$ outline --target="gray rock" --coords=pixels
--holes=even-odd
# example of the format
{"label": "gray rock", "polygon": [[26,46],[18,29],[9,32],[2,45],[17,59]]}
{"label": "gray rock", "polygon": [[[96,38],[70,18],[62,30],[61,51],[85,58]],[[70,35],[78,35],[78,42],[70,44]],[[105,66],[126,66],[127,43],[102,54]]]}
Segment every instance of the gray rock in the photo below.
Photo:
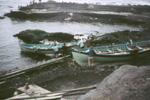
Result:
{"label": "gray rock", "polygon": [[150,66],[143,66],[139,67],[128,65],[123,65],[118,69],[116,70],[111,74],[105,78],[95,90],[92,90],[86,94],[80,97],[78,100],[149,100],[150,96],[150,80],[146,80],[150,77]]}

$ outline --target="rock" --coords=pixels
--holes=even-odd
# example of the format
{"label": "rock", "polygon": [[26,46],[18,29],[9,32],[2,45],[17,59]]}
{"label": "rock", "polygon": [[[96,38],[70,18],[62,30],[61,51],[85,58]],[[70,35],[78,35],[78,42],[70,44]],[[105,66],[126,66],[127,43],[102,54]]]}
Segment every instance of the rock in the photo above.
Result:
{"label": "rock", "polygon": [[130,30],[120,31],[112,33],[105,34],[101,36],[95,36],[93,40],[92,41],[91,40],[92,44],[97,45],[110,45],[114,43],[114,44],[118,44],[125,43],[129,42],[129,36],[133,41],[134,42],[145,41],[149,40],[150,36],[150,29],[145,29],[141,31],[128,31]]}
{"label": "rock", "polygon": [[105,78],[95,90],[91,90],[91,91],[77,99],[80,100],[149,100],[150,96],[150,80],[146,80],[149,78],[150,78],[150,66],[143,66],[139,67],[128,65],[124,65],[122,66],[111,74]]}
{"label": "rock", "polygon": [[[52,21],[70,21],[91,23],[92,22],[98,22],[108,24],[119,24],[136,25],[142,25],[145,23],[149,23],[149,16],[150,7],[145,5],[141,6],[127,5],[126,6],[106,5],[86,4],[68,3],[61,3],[53,1],[47,1],[49,2],[37,3],[32,3],[29,5],[21,7],[19,7],[18,11],[12,11],[9,13],[5,14],[5,16],[22,19],[36,20]],[[67,17],[69,13],[73,13],[73,16],[68,18],[69,17]],[[98,13],[101,12],[106,12],[110,12],[110,13],[106,14],[107,13]],[[111,13],[112,12],[115,12],[116,14]],[[121,13],[126,13],[126,15],[124,14]],[[145,25],[146,27],[148,26],[146,25]]]}
{"label": "rock", "polygon": [[5,17],[0,16],[0,19],[4,19]]}
{"label": "rock", "polygon": [[42,30],[24,30],[26,31],[21,31],[21,32],[13,36],[16,37],[17,37],[27,43],[32,43],[36,44],[40,43],[41,40],[48,39],[50,41],[54,41],[55,40],[59,42],[71,42],[69,41],[73,40],[74,37],[75,36],[67,33],[60,33],[62,32],[56,33],[49,33]]}

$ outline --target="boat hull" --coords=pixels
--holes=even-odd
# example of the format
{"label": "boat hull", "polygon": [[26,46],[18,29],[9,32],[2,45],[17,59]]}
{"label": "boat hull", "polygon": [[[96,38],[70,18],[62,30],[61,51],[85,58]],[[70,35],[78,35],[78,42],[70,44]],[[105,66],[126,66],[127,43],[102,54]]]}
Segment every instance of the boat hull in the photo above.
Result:
{"label": "boat hull", "polygon": [[[23,44],[19,43],[20,47],[22,52],[31,53],[47,54],[54,54],[55,52],[53,48],[54,46],[54,44],[49,45],[51,44]],[[72,47],[76,46],[77,42],[67,42],[66,44],[65,42],[67,49],[68,47],[68,52],[70,52]],[[64,44],[65,43],[61,43],[57,44],[60,54],[61,52],[62,54],[63,49],[62,51],[62,48]]]}
{"label": "boat hull", "polygon": [[[129,53],[131,52],[121,52],[123,53],[109,54],[103,54],[95,55],[94,58],[94,63],[100,63],[113,62],[128,61],[133,59],[133,55],[131,54]],[[81,65],[88,65],[88,53],[85,53],[73,51],[72,54],[77,63]],[[150,50],[141,50],[143,51],[139,51],[137,55],[137,57],[140,57],[138,58],[146,56],[150,54]]]}
{"label": "boat hull", "polygon": [[33,53],[46,54],[54,54],[54,50],[52,49],[38,49],[32,48],[28,48],[22,45],[19,47],[21,47],[21,51],[24,52],[29,53]]}

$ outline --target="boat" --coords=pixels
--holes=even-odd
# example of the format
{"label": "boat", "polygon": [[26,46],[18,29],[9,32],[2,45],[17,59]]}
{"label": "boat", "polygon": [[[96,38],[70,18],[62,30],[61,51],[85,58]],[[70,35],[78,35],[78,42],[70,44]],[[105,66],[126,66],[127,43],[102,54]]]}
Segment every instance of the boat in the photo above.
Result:
{"label": "boat", "polygon": [[[51,44],[33,44],[19,43],[20,47],[22,52],[31,53],[46,54],[54,54],[54,48],[53,50],[54,44],[55,43]],[[68,42],[64,44],[66,44],[66,45],[69,49],[70,48],[77,45],[77,42]],[[62,46],[63,48],[64,43],[55,44],[58,46],[60,52],[62,52]]]}
{"label": "boat", "polygon": [[[116,62],[132,60],[133,58],[133,54],[130,52],[134,52],[136,50],[131,48],[133,47],[128,43],[126,44],[118,44],[114,45],[102,46],[93,47],[95,53],[94,56],[94,63],[101,63],[112,62]],[[88,52],[89,48],[85,48],[83,49],[73,49],[72,53],[73,57],[77,63],[81,65],[86,65],[84,66],[88,65]],[[150,47],[150,41],[143,41],[141,42],[136,42],[132,45],[136,46],[136,48],[138,51],[137,55],[138,57],[142,57],[146,56],[150,54],[150,50],[149,45]]]}
{"label": "boat", "polygon": [[62,94],[64,93],[53,93],[50,91],[39,86],[34,84],[30,84],[26,83],[25,86],[24,86],[17,88],[15,92],[14,91],[14,96],[7,99],[4,100],[57,100],[62,98]]}

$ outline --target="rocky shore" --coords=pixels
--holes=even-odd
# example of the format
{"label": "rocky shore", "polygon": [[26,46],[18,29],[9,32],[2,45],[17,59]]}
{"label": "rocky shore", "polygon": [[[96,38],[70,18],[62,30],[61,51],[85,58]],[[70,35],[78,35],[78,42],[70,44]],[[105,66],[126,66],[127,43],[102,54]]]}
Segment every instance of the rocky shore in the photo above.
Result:
{"label": "rocky shore", "polygon": [[117,32],[105,34],[100,36],[93,36],[93,42],[92,40],[93,45],[111,45],[112,43],[114,44],[118,44],[125,43],[129,42],[129,37],[134,41],[132,42],[137,42],[150,40],[150,36],[149,38],[150,33],[150,29],[143,29],[145,30],[137,31],[129,31],[129,30]]}
{"label": "rocky shore", "polygon": [[[149,56],[148,58],[144,58],[139,61],[139,67],[128,65],[132,63],[130,62],[122,62],[114,63],[102,64],[94,66],[94,69],[89,69],[89,68],[85,66],[81,66],[74,62],[73,62],[71,58],[64,59],[64,61],[38,70],[24,74],[6,81],[6,84],[0,85],[1,90],[0,92],[0,96],[1,98],[5,98],[11,96],[12,96],[13,92],[18,88],[25,85],[25,83],[34,84],[36,84],[53,92],[71,89],[89,86],[94,85],[99,85],[96,89],[91,91],[84,96],[80,96],[84,94],[82,94],[73,96],[68,96],[64,97],[67,99],[76,100],[99,100],[99,98],[103,98],[102,100],[106,98],[109,100],[109,98],[112,98],[112,100],[126,100],[126,98],[129,98],[129,100],[149,100],[144,98],[149,98],[149,92],[150,94],[149,85],[150,84],[149,77],[149,68],[150,63],[148,64],[149,60]],[[137,99],[134,94],[140,98],[141,99]],[[123,95],[119,95],[119,93],[121,94]],[[37,56],[40,57],[40,55]]]}
{"label": "rocky shore", "polygon": [[127,65],[123,65],[125,66],[122,66],[104,79],[95,90],[92,90],[83,96],[82,96],[77,100],[148,100],[150,97],[148,94],[150,93],[150,79],[149,74],[150,70],[150,66],[143,66],[139,67]]}
{"label": "rocky shore", "polygon": [[145,26],[145,27],[149,27],[150,13],[150,6],[136,6],[132,5],[120,6],[107,5],[91,4],[86,4],[68,3],[61,3],[51,1],[44,3],[36,3],[28,5],[24,7],[20,7],[18,11],[12,11],[9,13],[8,13],[4,15],[12,18],[16,18],[29,20],[52,21],[67,21],[84,22],[88,23],[93,22],[97,22],[111,24],[122,24],[135,25],[139,25],[147,23]]}
{"label": "rocky shore", "polygon": [[[137,64],[133,66],[131,61],[127,62],[123,62],[103,64],[95,65],[93,70],[85,66],[81,66],[74,62],[71,57],[66,59],[62,62],[54,65],[25,74],[7,81],[7,83],[0,86],[2,90],[6,91],[10,90],[9,94],[17,88],[24,85],[27,81],[30,84],[34,83],[53,92],[57,91],[66,90],[74,88],[83,87],[97,84],[99,86],[94,90],[93,90],[82,96],[79,95],[75,97],[65,97],[74,100],[120,100],[148,100],[150,92],[150,67],[149,56],[146,57],[141,59],[140,58]],[[123,24],[137,26],[142,30],[136,31],[129,31],[129,30],[112,33],[101,35],[91,35],[91,41],[93,46],[100,45],[109,45],[113,43],[117,44],[118,43],[124,43],[128,42],[128,37],[132,38],[134,42],[141,41],[150,40],[150,6],[130,6],[132,5],[124,6],[108,6],[88,4],[61,3],[51,2],[46,3],[36,3],[29,5],[25,7],[20,7],[19,11],[13,11],[5,15],[12,18],[16,18],[28,20],[53,21],[68,21],[83,22],[88,23],[95,22],[111,24]],[[59,42],[68,42],[73,40],[74,36],[68,33],[49,33],[42,30],[25,30],[13,36],[17,37],[27,43],[40,43],[41,40],[46,39],[50,41],[56,40]],[[5,92],[0,93],[0,97],[5,98],[6,96]],[[33,57],[41,58],[41,55],[33,55]],[[104,11],[109,12],[105,14],[99,12]],[[44,60],[51,59],[49,58],[45,58]],[[110,12],[116,12],[114,13]]]}

